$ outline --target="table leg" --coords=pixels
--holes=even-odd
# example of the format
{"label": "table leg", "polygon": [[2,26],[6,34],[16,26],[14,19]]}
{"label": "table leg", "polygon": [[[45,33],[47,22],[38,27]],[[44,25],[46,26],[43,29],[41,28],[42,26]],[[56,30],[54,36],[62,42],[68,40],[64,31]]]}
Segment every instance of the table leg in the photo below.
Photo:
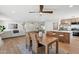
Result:
{"label": "table leg", "polygon": [[45,53],[48,54],[48,49],[49,49],[47,45],[45,48]]}
{"label": "table leg", "polygon": [[58,41],[56,41],[56,53],[58,53],[58,47],[59,49],[58,45]]}

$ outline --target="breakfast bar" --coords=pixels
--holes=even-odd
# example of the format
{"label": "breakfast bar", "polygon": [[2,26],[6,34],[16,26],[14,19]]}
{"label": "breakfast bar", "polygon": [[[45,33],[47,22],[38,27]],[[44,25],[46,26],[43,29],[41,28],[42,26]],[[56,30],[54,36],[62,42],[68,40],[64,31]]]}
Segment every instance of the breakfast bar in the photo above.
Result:
{"label": "breakfast bar", "polygon": [[62,42],[66,43],[70,43],[71,33],[68,31],[49,31],[48,30],[47,35],[55,37],[58,37],[59,41]]}

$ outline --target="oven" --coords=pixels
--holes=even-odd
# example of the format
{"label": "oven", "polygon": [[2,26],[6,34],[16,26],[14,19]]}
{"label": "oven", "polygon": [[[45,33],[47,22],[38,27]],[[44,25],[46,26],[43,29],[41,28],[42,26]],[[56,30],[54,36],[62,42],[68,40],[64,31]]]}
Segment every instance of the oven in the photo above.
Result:
{"label": "oven", "polygon": [[79,31],[73,31],[73,36],[79,36]]}

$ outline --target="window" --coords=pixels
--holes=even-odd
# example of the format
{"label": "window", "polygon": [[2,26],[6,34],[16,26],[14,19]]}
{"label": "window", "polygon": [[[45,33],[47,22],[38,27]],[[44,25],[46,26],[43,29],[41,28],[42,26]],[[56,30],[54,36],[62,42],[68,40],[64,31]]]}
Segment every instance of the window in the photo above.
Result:
{"label": "window", "polygon": [[9,24],[8,27],[10,29],[18,29],[18,24]]}

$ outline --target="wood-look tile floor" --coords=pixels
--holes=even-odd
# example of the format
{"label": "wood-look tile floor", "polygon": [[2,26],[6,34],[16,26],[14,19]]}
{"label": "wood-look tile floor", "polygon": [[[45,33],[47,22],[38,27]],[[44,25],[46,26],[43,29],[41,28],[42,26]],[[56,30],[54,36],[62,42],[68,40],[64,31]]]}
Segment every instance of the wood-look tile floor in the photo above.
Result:
{"label": "wood-look tile floor", "polygon": [[70,40],[70,44],[63,43],[59,43],[59,47],[61,48],[66,52],[70,54],[79,54],[79,37],[74,37]]}
{"label": "wood-look tile floor", "polygon": [[19,37],[13,38],[3,39],[4,43],[5,44],[1,47],[0,48],[0,54],[12,54],[10,53],[15,54],[20,54],[22,52],[20,52],[18,47],[15,45],[19,45],[23,43],[26,43],[26,37],[22,36],[24,37]]}
{"label": "wood-look tile floor", "polygon": [[[16,45],[26,43],[26,37],[24,36],[20,37],[12,38],[5,39],[2,41],[4,41],[4,45],[1,47],[0,48],[0,54],[21,54],[21,53],[19,49]],[[65,52],[71,54],[71,53],[74,54],[79,54],[79,37],[73,37],[75,38],[71,39],[71,43],[69,44],[59,42],[59,48],[63,49]]]}

